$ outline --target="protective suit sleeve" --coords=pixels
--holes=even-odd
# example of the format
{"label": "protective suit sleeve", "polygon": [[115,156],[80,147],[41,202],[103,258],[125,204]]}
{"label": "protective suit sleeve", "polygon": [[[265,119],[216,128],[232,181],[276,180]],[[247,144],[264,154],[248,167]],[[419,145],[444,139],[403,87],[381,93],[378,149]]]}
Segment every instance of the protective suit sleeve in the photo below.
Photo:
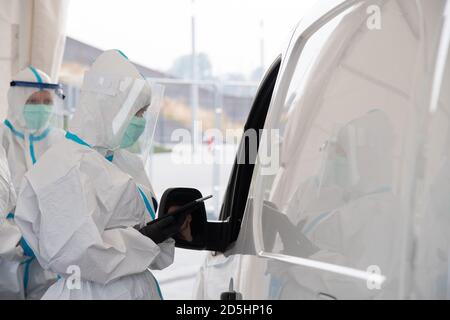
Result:
{"label": "protective suit sleeve", "polygon": [[[15,224],[7,219],[8,214],[13,210],[16,200],[16,196],[13,185],[4,148],[0,144],[0,258],[11,259],[19,255],[20,251],[17,247],[21,237],[20,231]],[[1,268],[0,273],[1,275]]]}
{"label": "protective suit sleeve", "polygon": [[174,258],[175,244],[175,240],[171,238],[170,238],[159,244],[160,252],[160,254],[154,259],[149,268],[153,270],[161,270],[167,267],[173,263]]}
{"label": "protective suit sleeve", "polygon": [[[84,195],[78,173],[69,173],[57,183],[53,183],[50,190],[36,192],[26,176],[23,181],[16,209],[16,222],[22,232],[24,237],[36,255],[39,262],[44,269],[49,269],[63,277],[73,273],[73,267],[79,268],[81,279],[104,284],[126,275],[138,273],[145,271],[160,253],[160,248],[151,240],[132,227],[118,227],[105,230],[105,224],[100,220],[101,215],[89,212],[89,210],[99,210],[96,206],[90,208]],[[129,184],[129,188],[135,188],[135,184]]]}
{"label": "protective suit sleeve", "polygon": [[140,221],[141,223],[141,227],[143,227],[148,223],[156,219],[157,205],[157,200],[155,199],[153,191],[147,187],[136,182],[133,177],[133,179],[136,184],[140,194],[141,198],[144,203],[146,208],[145,213],[142,220]]}
{"label": "protective suit sleeve", "polygon": [[19,250],[18,245],[21,238],[21,233],[17,226],[16,226],[4,217],[0,216],[0,258],[11,259],[18,256]]}
{"label": "protective suit sleeve", "polygon": [[[161,239],[157,240],[148,235],[143,232],[143,228],[145,228],[146,224],[153,221],[158,205],[156,198],[155,199],[153,189],[151,186],[149,181],[146,187],[137,183],[138,189],[144,193],[140,195],[146,204],[146,212],[140,226],[139,231],[157,243],[160,249],[160,253],[153,261],[149,268],[153,270],[161,270],[167,267],[173,263],[174,258],[175,244],[175,240],[169,237],[171,233],[167,236],[163,235]],[[149,201],[153,202],[150,204],[151,208],[149,208]],[[148,195],[151,195],[151,199],[150,201]],[[179,227],[177,227],[178,232]]]}
{"label": "protective suit sleeve", "polygon": [[8,164],[8,162],[5,150],[1,144],[0,146],[0,216],[6,218],[9,213],[14,209],[16,202],[16,195],[11,176]]}

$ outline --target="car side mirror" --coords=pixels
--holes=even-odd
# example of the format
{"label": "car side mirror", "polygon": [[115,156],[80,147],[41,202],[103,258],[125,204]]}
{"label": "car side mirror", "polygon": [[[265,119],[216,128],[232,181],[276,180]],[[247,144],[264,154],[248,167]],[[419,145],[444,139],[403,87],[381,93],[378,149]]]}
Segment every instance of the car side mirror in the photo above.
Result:
{"label": "car side mirror", "polygon": [[[173,237],[176,242],[176,246],[182,248],[195,248],[202,249],[205,247],[206,233],[206,226],[207,222],[205,205],[202,201],[194,207],[186,214],[184,222],[179,233]],[[171,188],[166,190],[161,198],[159,209],[159,217],[170,214],[175,210],[197,199],[202,198],[201,192],[196,189],[190,188]]]}
{"label": "car side mirror", "polygon": [[[176,243],[176,247],[195,250],[204,250],[221,251],[225,250],[227,238],[224,236],[228,230],[229,223],[220,221],[208,222],[204,203],[200,202],[189,210],[182,225],[180,232],[173,237]],[[193,201],[203,197],[199,189],[179,187],[167,189],[163,194],[161,198],[158,213],[158,218],[167,215]]]}

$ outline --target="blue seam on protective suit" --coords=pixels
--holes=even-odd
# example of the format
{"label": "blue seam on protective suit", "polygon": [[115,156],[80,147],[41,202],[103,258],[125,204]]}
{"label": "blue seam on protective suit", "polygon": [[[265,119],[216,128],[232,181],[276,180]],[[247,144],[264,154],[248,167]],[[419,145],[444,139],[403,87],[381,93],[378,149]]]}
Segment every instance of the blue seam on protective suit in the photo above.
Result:
{"label": "blue seam on protective suit", "polygon": [[[34,149],[34,144],[33,142],[42,140],[46,138],[52,127],[48,127],[42,134],[38,136],[30,135],[30,148],[29,146],[30,156],[33,164],[37,163],[36,162],[36,159]],[[4,124],[10,129],[12,133],[22,139],[25,139],[25,135],[21,132],[15,129],[11,123],[8,119],[4,119]]]}
{"label": "blue seam on protective suit", "polygon": [[146,208],[150,215],[153,221],[155,218],[155,214],[151,205],[147,197],[144,192],[143,192],[141,188],[138,187],[138,190],[144,202]]}
{"label": "blue seam on protective suit", "polygon": [[34,257],[31,257],[31,258],[20,264],[25,264],[24,277],[24,281],[23,279],[24,285],[25,297],[27,297],[27,290],[29,279],[29,270],[31,262],[34,260]]}
{"label": "blue seam on protective suit", "polygon": [[30,135],[30,140],[35,141],[40,141],[46,138],[49,133],[50,132],[52,128],[50,127],[48,127],[42,134],[38,136]]}
{"label": "blue seam on protective suit", "polygon": [[306,235],[307,234],[317,225],[331,213],[332,213],[332,211],[329,211],[322,213],[314,219],[308,224],[304,227],[302,232]]}
{"label": "blue seam on protective suit", "polygon": [[29,150],[30,148],[30,154],[32,161],[33,164],[37,163],[36,162],[36,160],[34,148],[34,142],[36,141],[40,141],[47,137],[47,136],[51,129],[51,127],[48,127],[42,134],[38,136],[30,135],[30,145]]}
{"label": "blue seam on protective suit", "polygon": [[36,159],[34,149],[34,144],[32,139],[30,137],[30,143],[29,147],[30,155],[33,165],[34,164],[36,163]]}
{"label": "blue seam on protective suit", "polygon": [[12,133],[22,139],[26,138],[25,137],[24,134],[16,130],[8,119],[5,119],[4,122],[5,125],[10,129]]}
{"label": "blue seam on protective suit", "polygon": [[163,300],[164,300],[160,286],[157,280],[151,272],[150,273],[154,280],[156,284],[158,293],[162,301]]}
{"label": "blue seam on protective suit", "polygon": [[272,274],[270,278],[269,291],[269,298],[272,299],[280,299],[282,290],[284,285],[284,282],[281,277],[273,275]]}
{"label": "blue seam on protective suit", "polygon": [[83,145],[91,148],[91,146],[76,135],[68,131],[67,131],[65,136],[66,138],[75,142],[81,145]]}
{"label": "blue seam on protective suit", "polygon": [[116,49],[118,53],[128,60],[130,59],[121,51],[122,50],[117,49]]}
{"label": "blue seam on protective suit", "polygon": [[[25,255],[29,257],[29,259],[25,261],[20,263],[22,265],[24,264],[25,266],[23,278],[24,290],[25,298],[27,295],[27,290],[29,279],[29,270],[31,262],[35,259],[35,255],[31,248],[29,246],[26,241],[22,236],[18,244],[22,247]],[[7,217],[9,219],[14,219],[14,213],[9,213]]]}
{"label": "blue seam on protective suit", "polygon": [[35,76],[38,83],[43,83],[42,79],[38,72],[37,71],[33,66],[29,66],[29,68],[33,73]]}
{"label": "blue seam on protective suit", "polygon": [[[26,241],[22,236],[18,244],[22,247],[22,248],[26,256],[33,258],[35,257],[35,255],[33,251]],[[7,219],[14,219],[15,216],[14,213],[9,213],[7,217]]]}
{"label": "blue seam on protective suit", "polygon": [[23,250],[25,255],[29,257],[35,258],[35,255],[33,251],[29,246],[25,239],[22,236],[19,243]]}

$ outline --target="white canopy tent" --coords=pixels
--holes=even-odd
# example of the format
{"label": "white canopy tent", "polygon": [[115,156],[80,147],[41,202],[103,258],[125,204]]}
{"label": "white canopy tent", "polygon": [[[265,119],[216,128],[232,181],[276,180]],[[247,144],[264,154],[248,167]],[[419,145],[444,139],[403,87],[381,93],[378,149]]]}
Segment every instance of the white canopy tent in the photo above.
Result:
{"label": "white canopy tent", "polygon": [[0,0],[0,37],[1,41],[0,52],[0,119],[4,118],[7,108],[7,92],[12,75],[28,65],[32,65],[50,75],[52,81],[57,81],[64,51],[65,39],[65,31],[69,0],[20,0],[16,1],[6,0]]}

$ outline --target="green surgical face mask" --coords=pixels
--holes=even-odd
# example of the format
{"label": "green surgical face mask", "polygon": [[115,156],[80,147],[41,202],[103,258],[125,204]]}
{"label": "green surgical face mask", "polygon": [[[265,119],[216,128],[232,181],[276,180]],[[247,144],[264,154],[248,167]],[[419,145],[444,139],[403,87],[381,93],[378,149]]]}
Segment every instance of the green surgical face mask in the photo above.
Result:
{"label": "green surgical face mask", "polygon": [[133,116],[128,126],[122,139],[122,141],[120,147],[123,148],[127,148],[133,145],[139,138],[144,131],[145,129],[146,121],[143,117],[139,117]]}
{"label": "green surgical face mask", "polygon": [[46,126],[49,120],[50,116],[52,112],[52,106],[43,104],[25,104],[23,111],[23,115],[28,129],[33,130],[38,130]]}

